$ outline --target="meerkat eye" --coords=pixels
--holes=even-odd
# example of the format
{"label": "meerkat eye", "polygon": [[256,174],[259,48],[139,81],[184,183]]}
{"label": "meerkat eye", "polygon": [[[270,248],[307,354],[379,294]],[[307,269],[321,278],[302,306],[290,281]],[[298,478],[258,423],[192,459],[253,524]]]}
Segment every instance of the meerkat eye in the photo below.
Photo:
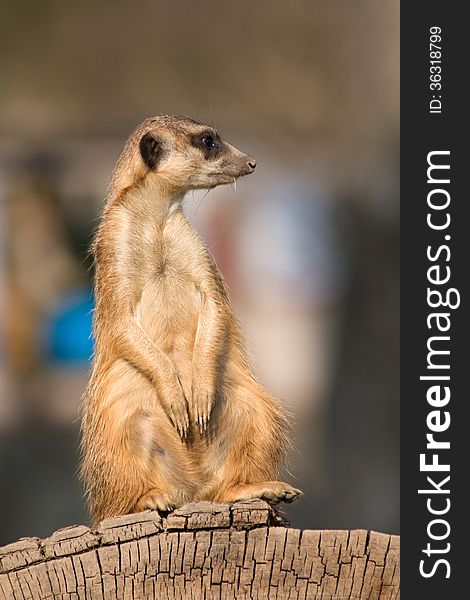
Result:
{"label": "meerkat eye", "polygon": [[195,135],[191,138],[191,142],[194,147],[201,149],[206,159],[214,158],[222,147],[222,143],[220,139],[217,134],[210,131],[205,131]]}
{"label": "meerkat eye", "polygon": [[214,136],[209,135],[205,135],[201,140],[204,145],[208,148],[217,148],[218,146],[213,137]]}

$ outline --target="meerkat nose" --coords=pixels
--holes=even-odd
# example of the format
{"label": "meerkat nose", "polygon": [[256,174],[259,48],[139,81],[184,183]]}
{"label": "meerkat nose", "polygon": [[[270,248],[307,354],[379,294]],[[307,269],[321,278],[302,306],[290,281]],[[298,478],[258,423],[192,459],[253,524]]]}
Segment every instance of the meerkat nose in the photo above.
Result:
{"label": "meerkat nose", "polygon": [[253,170],[254,172],[257,163],[255,162],[257,161],[251,158],[250,158],[247,163],[252,172]]}

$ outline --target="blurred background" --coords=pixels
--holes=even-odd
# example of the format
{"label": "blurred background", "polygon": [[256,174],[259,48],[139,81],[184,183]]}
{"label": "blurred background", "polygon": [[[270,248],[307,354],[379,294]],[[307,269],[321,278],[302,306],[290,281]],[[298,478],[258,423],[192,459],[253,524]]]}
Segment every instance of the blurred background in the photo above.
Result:
{"label": "blurred background", "polygon": [[114,162],[127,136],[139,121],[154,114],[181,113],[218,127],[224,137],[258,159],[256,175],[239,182],[237,190],[223,188],[187,197],[187,213],[203,234],[228,283],[236,310],[245,328],[252,360],[261,381],[285,402],[295,416],[294,439],[296,448],[290,457],[290,480],[305,492],[304,500],[286,510],[293,526],[304,528],[364,528],[399,533],[399,193],[399,4],[396,0],[342,2],[295,0],[224,3],[206,0],[75,2],[18,0],[0,6],[0,423],[0,546],[22,536],[46,536],[61,526],[89,522],[77,477],[80,397],[85,387],[91,352],[92,268],[87,252],[98,219]]}

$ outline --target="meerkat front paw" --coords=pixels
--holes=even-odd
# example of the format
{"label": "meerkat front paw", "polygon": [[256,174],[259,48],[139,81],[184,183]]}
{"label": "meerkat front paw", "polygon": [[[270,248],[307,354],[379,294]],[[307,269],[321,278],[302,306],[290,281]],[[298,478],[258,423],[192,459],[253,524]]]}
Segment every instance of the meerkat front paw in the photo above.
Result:
{"label": "meerkat front paw", "polygon": [[175,509],[176,505],[167,494],[155,489],[152,489],[141,497],[135,507],[137,513],[146,510],[157,510],[161,512],[170,512]]}
{"label": "meerkat front paw", "polygon": [[192,416],[201,434],[203,434],[207,428],[215,398],[215,391],[211,385],[196,383],[193,384],[192,399],[192,403],[191,407],[192,411]]}
{"label": "meerkat front paw", "polygon": [[165,408],[168,416],[183,441],[186,437],[189,429],[189,422],[190,424],[189,415],[188,404],[179,380],[170,394],[166,403],[165,404]]}

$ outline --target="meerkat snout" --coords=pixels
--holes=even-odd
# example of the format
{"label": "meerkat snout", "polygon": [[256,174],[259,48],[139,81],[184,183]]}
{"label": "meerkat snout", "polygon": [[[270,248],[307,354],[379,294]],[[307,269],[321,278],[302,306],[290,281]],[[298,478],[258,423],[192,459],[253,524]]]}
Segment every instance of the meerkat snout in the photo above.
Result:
{"label": "meerkat snout", "polygon": [[250,156],[250,158],[247,163],[252,173],[255,170],[257,162],[252,158]]}

